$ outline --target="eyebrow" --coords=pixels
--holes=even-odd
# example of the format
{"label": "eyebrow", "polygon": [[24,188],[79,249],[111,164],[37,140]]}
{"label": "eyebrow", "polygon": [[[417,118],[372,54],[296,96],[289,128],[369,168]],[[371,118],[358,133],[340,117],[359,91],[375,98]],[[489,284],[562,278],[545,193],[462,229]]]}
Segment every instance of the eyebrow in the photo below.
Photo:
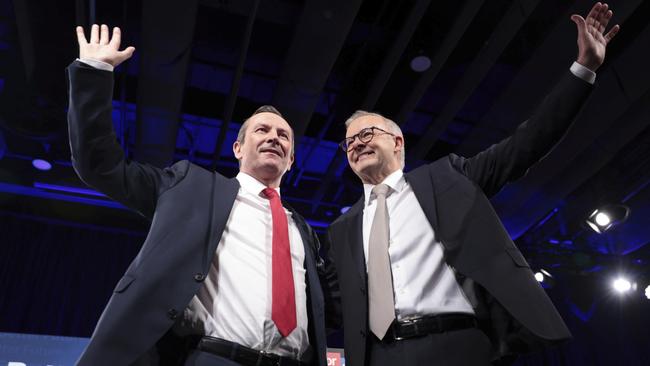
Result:
{"label": "eyebrow", "polygon": [[381,127],[376,126],[372,125],[374,126],[371,126],[363,128],[360,130],[355,134],[351,136],[346,136],[345,139],[347,139],[357,135],[362,131],[367,129],[374,128],[372,127],[382,129]]}
{"label": "eyebrow", "polygon": [[[271,124],[268,123],[263,121],[258,121],[260,122],[256,122],[253,126],[253,130],[259,127],[269,128],[268,129],[272,128]],[[279,132],[283,132],[289,134],[289,135],[292,134],[288,131],[291,131],[282,127],[276,127],[276,128]]]}

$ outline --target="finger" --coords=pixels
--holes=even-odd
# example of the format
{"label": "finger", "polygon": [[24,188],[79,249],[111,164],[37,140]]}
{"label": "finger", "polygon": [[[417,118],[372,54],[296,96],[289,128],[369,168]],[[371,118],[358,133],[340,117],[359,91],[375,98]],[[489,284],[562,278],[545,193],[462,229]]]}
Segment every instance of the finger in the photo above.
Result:
{"label": "finger", "polygon": [[594,26],[595,22],[595,17],[591,16],[588,16],[585,22],[587,26]]}
{"label": "finger", "polygon": [[601,25],[599,28],[599,32],[602,34],[606,28],[613,15],[613,12],[610,10],[608,10],[605,15],[604,19],[601,23]]}
{"label": "finger", "polygon": [[83,27],[79,26],[77,26],[76,29],[77,38],[79,46],[80,45],[85,45],[88,43],[85,36]]}
{"label": "finger", "polygon": [[121,60],[124,61],[132,57],[132,56],[135,51],[135,47],[131,46],[129,46],[124,50],[119,52],[121,57]]}
{"label": "finger", "polygon": [[619,31],[620,30],[620,26],[618,24],[614,26],[610,29],[610,30],[604,37],[607,43],[609,43]]}
{"label": "finger", "polygon": [[110,45],[115,49],[118,50],[121,42],[121,31],[119,27],[114,27],[113,29],[113,33],[112,37],[110,41]]}
{"label": "finger", "polygon": [[582,36],[586,29],[586,23],[585,19],[581,16],[576,14],[573,14],[570,19],[576,24],[579,36]]}
{"label": "finger", "polygon": [[586,18],[587,20],[587,24],[589,24],[589,19],[591,18],[593,23],[593,19],[595,19],[598,15],[602,6],[603,5],[599,2],[597,2],[592,8],[588,14]]}
{"label": "finger", "polygon": [[91,43],[98,43],[99,41],[99,27],[97,24],[93,24],[91,28],[90,44]]}
{"label": "finger", "polygon": [[106,24],[102,24],[100,30],[101,30],[100,35],[99,44],[104,45],[108,44],[109,42],[109,30],[107,25]]}
{"label": "finger", "polygon": [[605,3],[601,6],[600,10],[596,19],[596,25],[595,25],[597,29],[600,29],[601,25],[606,21],[606,18],[609,11],[609,5]]}

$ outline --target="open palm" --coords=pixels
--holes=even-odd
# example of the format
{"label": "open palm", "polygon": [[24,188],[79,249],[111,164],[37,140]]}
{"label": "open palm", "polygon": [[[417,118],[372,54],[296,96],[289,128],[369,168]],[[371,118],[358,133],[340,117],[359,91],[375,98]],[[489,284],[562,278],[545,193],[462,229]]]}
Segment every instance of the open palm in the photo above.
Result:
{"label": "open palm", "polygon": [[90,41],[86,40],[83,27],[79,26],[76,29],[79,48],[79,57],[84,58],[102,61],[111,64],[114,68],[131,57],[136,48],[128,46],[125,50],[119,51],[121,39],[121,32],[118,27],[114,27],[112,39],[109,34],[109,29],[107,25],[102,25],[101,28],[95,23],[91,28]]}
{"label": "open palm", "polygon": [[603,34],[613,14],[608,5],[598,2],[593,6],[586,19],[576,14],[572,15],[571,19],[576,23],[578,31],[578,63],[594,71],[603,63],[605,56],[607,44],[613,39],[620,29],[619,25],[616,25],[610,29],[608,33]]}

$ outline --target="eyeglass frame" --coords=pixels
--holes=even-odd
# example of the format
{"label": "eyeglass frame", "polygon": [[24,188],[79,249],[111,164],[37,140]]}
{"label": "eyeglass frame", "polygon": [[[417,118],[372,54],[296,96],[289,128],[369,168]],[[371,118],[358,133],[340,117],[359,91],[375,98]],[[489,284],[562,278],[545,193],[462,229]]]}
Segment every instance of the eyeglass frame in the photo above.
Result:
{"label": "eyeglass frame", "polygon": [[[396,136],[395,134],[384,130],[380,128],[375,126],[371,126],[361,130],[356,134],[350,137],[347,137],[338,144],[341,149],[346,153],[350,151],[349,146],[352,145],[357,138],[361,143],[366,144],[370,143],[374,137],[377,133],[373,130],[378,130],[385,134],[388,134],[394,137]],[[366,141],[362,140],[360,135],[370,129],[370,138]]]}

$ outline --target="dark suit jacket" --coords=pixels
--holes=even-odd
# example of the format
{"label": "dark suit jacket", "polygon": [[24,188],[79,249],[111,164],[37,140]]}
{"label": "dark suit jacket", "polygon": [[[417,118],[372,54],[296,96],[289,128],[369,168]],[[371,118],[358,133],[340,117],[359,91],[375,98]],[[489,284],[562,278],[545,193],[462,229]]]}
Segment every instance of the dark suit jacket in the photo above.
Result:
{"label": "dark suit jacket", "polygon": [[[115,288],[114,292],[99,321],[89,344],[79,360],[79,365],[126,365],[134,362],[145,354],[156,353],[155,344],[162,338],[198,291],[207,273],[239,189],[239,182],[206,170],[187,161],[181,161],[166,169],[160,169],[144,164],[127,161],[114,133],[111,116],[112,109],[113,73],[95,69],[79,62],[74,62],[68,68],[70,105],[68,117],[73,167],[84,182],[151,220],[150,231],[139,253]],[[310,342],[315,354],[313,365],[325,366],[326,339],[324,317],[324,296],[321,285],[328,287],[324,262],[318,257],[319,244],[316,236],[301,216],[292,212],[305,246],[305,258]]]}
{"label": "dark suit jacket", "polygon": [[[520,126],[512,136],[469,159],[453,154],[409,172],[405,176],[436,235],[444,246],[446,262],[456,270],[459,282],[475,308],[480,324],[493,343],[495,359],[536,348],[546,343],[559,341],[570,338],[570,332],[544,291],[536,281],[529,266],[510,238],[487,198],[500,190],[504,184],[525,174],[528,168],[544,156],[564,134],[589,93],[590,85],[572,74],[567,74],[546,98],[532,117]],[[341,292],[346,358],[350,365],[364,365],[366,357],[366,339],[369,335],[368,318],[367,279],[362,241],[363,198],[330,226],[329,235],[333,259],[336,265]]]}

